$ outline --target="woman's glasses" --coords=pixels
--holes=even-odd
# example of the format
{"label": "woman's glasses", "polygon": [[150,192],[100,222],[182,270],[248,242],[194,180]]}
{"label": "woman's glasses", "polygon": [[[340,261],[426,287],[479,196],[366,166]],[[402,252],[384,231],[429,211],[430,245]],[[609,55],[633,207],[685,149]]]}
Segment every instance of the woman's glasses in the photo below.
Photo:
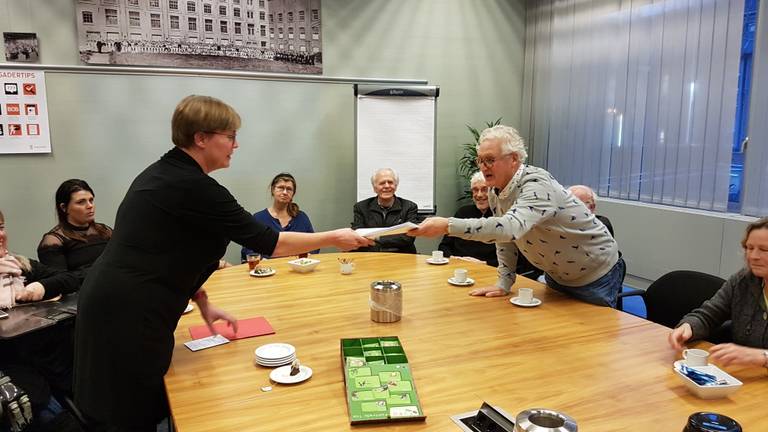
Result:
{"label": "woman's glasses", "polygon": [[208,134],[212,134],[224,136],[228,138],[231,144],[235,142],[237,138],[237,134],[228,134],[220,132],[212,131],[201,131]]}

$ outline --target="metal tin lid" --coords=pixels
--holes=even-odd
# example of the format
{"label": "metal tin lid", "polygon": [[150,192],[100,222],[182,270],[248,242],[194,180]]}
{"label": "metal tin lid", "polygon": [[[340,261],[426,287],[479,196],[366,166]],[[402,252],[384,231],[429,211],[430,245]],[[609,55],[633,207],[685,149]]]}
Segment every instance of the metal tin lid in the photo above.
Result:
{"label": "metal tin lid", "polygon": [[381,280],[379,281],[375,281],[371,283],[371,288],[376,290],[389,291],[396,291],[401,290],[401,285],[399,282],[391,280]]}
{"label": "metal tin lid", "polygon": [[698,412],[689,416],[687,425],[685,429],[686,432],[741,432],[742,429],[739,423],[729,417],[720,414],[708,412]]}
{"label": "metal tin lid", "polygon": [[541,408],[534,408],[523,411],[516,416],[516,431],[521,432],[576,432],[578,429],[576,421],[568,415],[553,410]]}

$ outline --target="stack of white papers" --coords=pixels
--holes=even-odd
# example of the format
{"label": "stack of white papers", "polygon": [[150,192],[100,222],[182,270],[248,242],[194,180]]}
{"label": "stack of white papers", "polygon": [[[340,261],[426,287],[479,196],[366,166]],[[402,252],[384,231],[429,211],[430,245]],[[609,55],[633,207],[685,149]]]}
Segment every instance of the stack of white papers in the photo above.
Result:
{"label": "stack of white papers", "polygon": [[419,226],[411,222],[406,222],[389,227],[375,228],[359,228],[355,230],[360,236],[371,239],[375,239],[384,236],[400,234],[403,234]]}

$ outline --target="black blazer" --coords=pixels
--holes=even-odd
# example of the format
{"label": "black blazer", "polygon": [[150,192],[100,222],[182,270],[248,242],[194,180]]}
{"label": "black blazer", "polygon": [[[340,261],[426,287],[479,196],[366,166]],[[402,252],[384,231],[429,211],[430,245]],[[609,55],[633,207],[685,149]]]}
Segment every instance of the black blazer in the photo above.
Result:
{"label": "black blazer", "polygon": [[169,367],[174,344],[173,331],[190,298],[217,267],[218,261],[231,240],[256,251],[271,255],[277,243],[278,233],[254,221],[250,214],[241,207],[229,191],[203,172],[195,160],[182,150],[174,148],[140,174],[131,185],[118,210],[113,236],[101,256],[90,270],[81,288],[76,330],[74,387],[77,405],[88,417],[111,426],[138,427],[155,424],[167,414],[163,377]]}

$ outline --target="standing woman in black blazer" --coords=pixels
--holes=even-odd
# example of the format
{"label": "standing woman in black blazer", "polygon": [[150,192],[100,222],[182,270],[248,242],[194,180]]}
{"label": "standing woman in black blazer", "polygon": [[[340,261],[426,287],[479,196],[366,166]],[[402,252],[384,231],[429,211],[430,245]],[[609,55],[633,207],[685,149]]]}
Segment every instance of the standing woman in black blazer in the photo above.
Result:
{"label": "standing woman in black blazer", "polygon": [[292,255],[331,245],[345,250],[367,245],[371,242],[348,229],[316,233],[276,232],[256,222],[238,203],[228,190],[208,175],[211,171],[227,167],[238,144],[236,133],[240,126],[240,117],[228,104],[210,97],[192,95],[180,101],[172,117],[172,139],[175,147],[139,174],[128,190],[117,213],[113,235],[101,257],[91,269],[81,289],[76,331],[75,386],[76,402],[94,430],[123,431],[154,431],[156,424],[169,414],[163,380],[171,361],[176,325],[190,298],[195,301],[204,320],[210,326],[221,318],[236,327],[236,318],[209,303],[201,286],[216,268],[230,240],[261,253],[281,256]]}

